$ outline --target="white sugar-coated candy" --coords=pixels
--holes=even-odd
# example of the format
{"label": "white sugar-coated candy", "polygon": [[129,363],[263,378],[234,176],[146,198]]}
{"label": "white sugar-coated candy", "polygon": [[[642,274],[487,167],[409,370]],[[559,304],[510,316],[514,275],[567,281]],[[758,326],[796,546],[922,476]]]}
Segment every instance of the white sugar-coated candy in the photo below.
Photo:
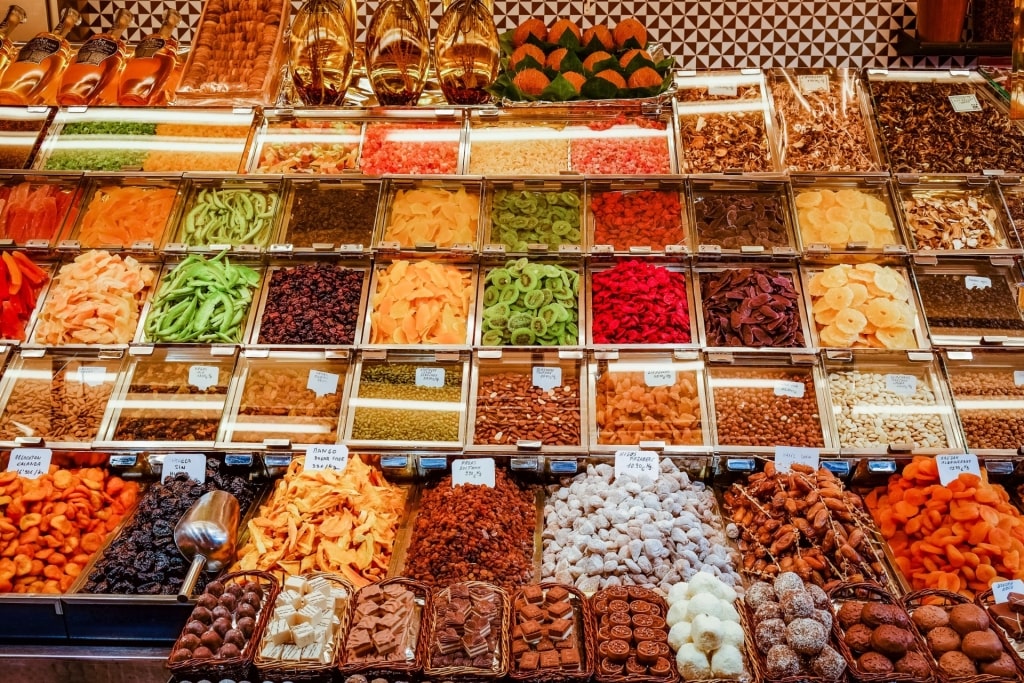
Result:
{"label": "white sugar-coated candy", "polygon": [[731,604],[737,597],[735,591],[716,577],[704,572],[698,572],[691,580],[689,584],[689,594],[691,597],[701,593],[709,593]]}
{"label": "white sugar-coated candy", "polygon": [[739,648],[733,645],[724,645],[717,650],[711,658],[711,664],[712,676],[716,677],[732,679],[739,678],[744,672],[743,658]]}
{"label": "white sugar-coated candy", "polygon": [[720,602],[722,607],[720,617],[721,620],[735,623],[739,623],[740,619],[739,613],[733,603],[724,600]]}
{"label": "white sugar-coated candy", "polygon": [[[714,595],[706,593],[702,593],[692,597],[688,603],[687,616],[691,622],[699,615],[710,615],[718,618],[721,613],[721,600]],[[692,583],[694,577],[690,579],[691,587]]]}
{"label": "white sugar-coated candy", "polygon": [[721,629],[722,633],[722,647],[730,645],[741,648],[744,646],[745,640],[744,630],[739,622],[727,621],[722,621]]}
{"label": "white sugar-coated candy", "polygon": [[702,680],[711,678],[711,670],[710,663],[706,655],[702,652],[692,643],[684,643],[678,651],[676,658],[677,667],[684,680]]}
{"label": "white sugar-coated candy", "polygon": [[681,582],[673,585],[669,590],[666,599],[670,606],[680,600],[687,599],[689,595],[688,589],[689,587],[687,582]]}
{"label": "white sugar-coated candy", "polygon": [[681,600],[676,602],[670,607],[666,617],[666,621],[670,627],[683,621],[687,621],[688,608],[689,600]]}
{"label": "white sugar-coated candy", "polygon": [[691,639],[696,646],[702,651],[706,653],[710,653],[719,648],[722,641],[721,622],[717,617],[707,614],[700,614],[691,620]]}
{"label": "white sugar-coated candy", "polygon": [[691,623],[682,620],[671,627],[668,637],[668,643],[673,650],[678,651],[682,645],[691,641]]}

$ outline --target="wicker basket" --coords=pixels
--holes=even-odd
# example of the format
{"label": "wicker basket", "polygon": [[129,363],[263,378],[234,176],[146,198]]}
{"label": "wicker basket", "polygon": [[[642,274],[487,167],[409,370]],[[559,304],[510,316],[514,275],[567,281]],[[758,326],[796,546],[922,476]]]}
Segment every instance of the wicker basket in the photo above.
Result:
{"label": "wicker basket", "polygon": [[[604,609],[601,605],[604,601],[623,599],[629,602],[641,600],[654,604],[657,616],[666,617],[668,610],[667,604],[661,596],[650,590],[636,586],[625,587],[619,586],[604,589],[594,594],[590,599],[590,615],[592,628],[597,634],[597,622]],[[635,674],[627,672],[620,674],[611,674],[601,671],[599,659],[594,656],[595,673],[594,680],[600,683],[672,683],[680,680],[675,663],[675,658],[670,652],[669,658],[670,668],[668,675],[663,677],[654,676],[649,674]],[[595,644],[600,647],[595,634]]]}
{"label": "wicker basket", "polygon": [[[556,683],[562,681],[569,683],[584,683],[590,679],[594,672],[594,660],[597,652],[596,633],[588,602],[582,592],[573,586],[554,582],[541,582],[541,589],[545,590],[558,586],[569,592],[569,600],[574,609],[575,625],[580,651],[581,667],[579,672],[569,672],[558,669],[527,671],[518,670],[515,662],[510,660],[509,671],[509,679],[526,683]],[[514,597],[512,604],[516,604],[524,592],[520,589]]]}
{"label": "wicker basket", "polygon": [[[431,620],[431,630],[426,637],[427,643],[424,676],[431,679],[446,680],[460,679],[465,680],[487,680],[505,677],[509,668],[510,646],[510,621],[511,606],[508,594],[497,585],[476,581],[465,581],[454,585],[464,586],[470,589],[485,589],[491,591],[498,597],[500,628],[496,644],[497,650],[492,667],[488,669],[469,666],[433,666],[434,649],[433,645],[439,622],[436,613]],[[437,605],[440,599],[447,601],[451,588],[449,586],[436,592],[432,597],[432,602]]]}
{"label": "wicker basket", "polygon": [[[960,594],[938,589],[923,589],[906,594],[902,600],[903,605],[911,616],[918,607],[925,605],[937,605],[948,610],[959,604],[974,604],[970,599]],[[978,674],[962,677],[952,677],[944,673],[941,669],[937,669],[938,680],[944,683],[1007,683],[1011,681],[1018,682],[1020,677],[1009,678],[985,674]],[[1000,630],[990,621],[990,626],[998,635]],[[1006,650],[1013,656],[1012,648]],[[1001,642],[1005,642],[1005,637]]]}
{"label": "wicker basket", "polygon": [[[225,585],[236,583],[243,584],[248,581],[257,581],[263,588],[263,602],[256,619],[256,623],[252,635],[238,657],[226,659],[189,659],[182,662],[170,663],[166,665],[176,680],[219,679],[233,679],[238,680],[248,678],[255,655],[279,592],[279,585],[276,578],[270,573],[259,571],[243,571],[222,576],[218,580]],[[179,648],[180,639],[184,634],[184,630],[172,649],[172,653]]]}
{"label": "wicker basket", "polygon": [[266,643],[266,632],[262,639],[254,660],[254,664],[262,680],[277,681],[289,680],[295,683],[324,682],[331,680],[333,668],[346,635],[352,612],[354,589],[350,582],[338,574],[323,572],[315,572],[308,575],[309,580],[320,577],[347,591],[349,598],[340,615],[340,623],[335,633],[333,647],[329,661],[325,663],[306,661],[290,661],[266,658],[261,654]]}
{"label": "wicker basket", "polygon": [[[431,631],[432,607],[431,591],[426,584],[402,577],[395,577],[376,584],[381,587],[398,584],[410,589],[416,596],[420,611],[420,618],[414,653],[412,660],[398,661],[377,660],[364,662],[348,662],[346,656],[346,646],[342,646],[339,651],[337,670],[342,677],[359,673],[369,678],[381,677],[391,681],[395,676],[407,679],[422,672],[429,643],[429,635]],[[353,611],[360,601],[358,591],[352,603]]]}
{"label": "wicker basket", "polygon": [[[989,618],[993,629],[997,634],[1010,654],[1014,661],[1020,674],[1020,679],[1024,681],[1024,660],[1021,659],[1021,655],[1014,643],[1009,637],[1004,629],[996,623],[989,613]],[[975,602],[984,609],[988,615],[989,608],[994,602],[992,591],[988,590],[980,594],[976,595]]]}
{"label": "wicker basket", "polygon": [[[744,602],[740,611],[741,617],[744,621],[744,629],[747,635],[748,651],[753,670],[754,678],[759,683],[839,683],[846,680],[846,670],[838,677],[834,679],[829,679],[811,674],[775,678],[768,675],[767,664],[763,655],[752,641],[752,635],[756,628],[756,622],[753,610]],[[830,638],[829,644],[835,647],[834,638]]]}
{"label": "wicker basket", "polygon": [[[863,683],[933,683],[937,677],[937,668],[926,643],[907,615],[908,629],[914,636],[914,642],[911,649],[926,658],[933,668],[927,677],[917,677],[906,673],[892,672],[882,674],[862,671],[857,665],[857,659],[848,646],[838,618],[833,618],[832,636],[838,650],[846,660],[850,677],[854,680]],[[868,582],[851,582],[840,584],[829,591],[829,596],[838,611],[840,604],[855,600],[865,602],[875,602],[898,607],[903,610],[903,605],[877,584]]]}

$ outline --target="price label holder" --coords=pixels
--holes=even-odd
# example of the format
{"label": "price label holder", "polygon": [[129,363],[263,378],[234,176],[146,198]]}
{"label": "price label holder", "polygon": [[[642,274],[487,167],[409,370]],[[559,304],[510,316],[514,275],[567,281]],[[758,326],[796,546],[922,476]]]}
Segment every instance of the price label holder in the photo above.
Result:
{"label": "price label holder", "polygon": [[644,372],[644,378],[645,384],[649,387],[671,386],[675,384],[676,378],[675,370],[670,369],[646,369]]}
{"label": "price label holder", "polygon": [[917,385],[917,377],[913,375],[901,374],[885,374],[885,380],[886,390],[901,396],[912,396],[916,393]]}
{"label": "price label holder", "polygon": [[101,386],[104,382],[106,377],[106,368],[102,366],[80,366],[79,373],[81,380],[86,386],[95,387]]}
{"label": "price label holder", "polygon": [[312,445],[307,448],[303,471],[335,470],[342,473],[346,468],[349,456],[348,447],[342,444],[332,445]]}
{"label": "price label holder", "polygon": [[452,464],[452,486],[456,487],[464,484],[481,485],[493,488],[495,484],[495,462],[493,458],[474,458],[455,460]]}
{"label": "price label holder", "polygon": [[444,368],[436,367],[418,367],[416,370],[415,382],[416,386],[432,388],[443,388],[445,381],[445,372]]}
{"label": "price label holder", "polygon": [[553,366],[534,366],[532,369],[532,385],[545,391],[550,391],[562,385],[562,371],[561,367]]}
{"label": "price label holder", "polygon": [[163,459],[161,474],[161,484],[169,478],[180,472],[185,472],[189,478],[199,483],[205,483],[206,457],[202,454],[167,454]]}
{"label": "price label holder", "polygon": [[195,365],[189,366],[188,379],[189,384],[196,387],[201,391],[205,391],[212,387],[217,385],[219,380],[219,368],[215,366]]}
{"label": "price label holder", "polygon": [[1024,594],[1024,581],[1018,579],[1016,580],[1009,580],[993,582],[990,586],[995,604],[1002,604],[1008,602],[1010,593],[1019,593]]}
{"label": "price label holder", "polygon": [[992,278],[980,276],[965,276],[965,285],[968,290],[981,289],[989,289],[992,285]]}
{"label": "price label holder", "polygon": [[798,82],[800,89],[803,93],[829,92],[829,78],[827,74],[811,74],[809,75],[802,75],[798,76]]}
{"label": "price label holder", "polygon": [[713,83],[708,85],[707,94],[713,97],[737,97],[738,91],[737,85],[728,83],[722,84]]}
{"label": "price label holder", "polygon": [[948,98],[954,111],[958,113],[964,113],[979,112],[983,111],[976,95],[972,93],[967,94],[949,95]]}
{"label": "price label holder", "polygon": [[801,382],[785,381],[777,381],[774,385],[774,395],[780,397],[803,398],[805,394],[805,384]]}
{"label": "price label holder", "polygon": [[660,473],[658,453],[654,451],[638,450],[620,450],[615,452],[615,477],[618,478],[623,475],[646,476],[652,479],[656,479]]}
{"label": "price label holder", "polygon": [[313,391],[318,398],[327,395],[332,395],[336,393],[339,381],[339,375],[318,370],[310,370],[307,381],[307,389]]}
{"label": "price label holder", "polygon": [[981,473],[979,463],[976,455],[972,454],[949,454],[945,455],[936,455],[935,458],[941,485],[945,486],[955,480],[962,473],[967,473],[974,474],[980,477]]}
{"label": "price label holder", "polygon": [[52,457],[52,450],[44,448],[16,448],[11,451],[7,469],[8,472],[16,472],[18,476],[30,479],[36,479],[48,472]]}
{"label": "price label holder", "polygon": [[775,455],[774,459],[776,470],[781,473],[787,473],[791,471],[792,465],[797,464],[806,465],[815,471],[819,468],[820,454],[819,449],[815,448],[777,446],[775,449]]}

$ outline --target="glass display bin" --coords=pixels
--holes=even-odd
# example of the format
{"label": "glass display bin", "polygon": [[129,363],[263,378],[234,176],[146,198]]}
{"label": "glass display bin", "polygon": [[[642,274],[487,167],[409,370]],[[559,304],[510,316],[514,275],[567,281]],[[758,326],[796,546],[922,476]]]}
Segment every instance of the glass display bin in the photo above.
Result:
{"label": "glass display bin", "polygon": [[0,175],[0,248],[20,247],[30,249],[48,250],[56,246],[67,225],[74,223],[78,214],[82,197],[81,174],[39,173],[12,173]]}
{"label": "glass display bin", "polygon": [[582,453],[586,451],[586,434],[583,430],[587,401],[587,391],[585,387],[586,361],[582,350],[542,350],[528,351],[493,349],[481,349],[474,354],[466,450],[471,453],[505,455],[510,453],[531,454]]}
{"label": "glass display bin", "polygon": [[333,175],[357,172],[363,125],[361,121],[344,114],[335,116],[319,111],[267,110],[256,130],[247,167],[250,173]]}
{"label": "glass display bin", "polygon": [[893,173],[959,174],[998,171],[1017,173],[1024,171],[1024,131],[1019,122],[1008,119],[1006,108],[986,87],[984,78],[976,72],[913,70],[871,70],[867,74],[877,126],[887,154],[889,170]]}
{"label": "glass display bin", "polygon": [[692,178],[690,182],[691,200],[689,207],[690,218],[696,237],[698,259],[715,259],[729,257],[767,256],[777,258],[792,258],[796,256],[791,197],[788,183],[783,180],[759,180]]}
{"label": "glass display bin", "polygon": [[868,348],[889,350],[926,349],[930,346],[918,300],[912,285],[908,268],[898,259],[876,257],[870,261],[848,257],[836,265],[807,264],[800,267],[814,348]]}
{"label": "glass display bin", "polygon": [[931,352],[828,351],[824,359],[831,413],[835,426],[838,444],[844,456],[896,453],[933,454],[963,452],[963,446],[948,390],[941,373],[937,358]]}
{"label": "glass display bin", "polygon": [[709,390],[711,429],[715,451],[724,454],[773,455],[776,448],[782,446],[818,449],[821,455],[836,454],[837,450],[830,418],[827,390],[819,359],[812,353],[766,353],[762,354],[715,352],[707,355],[707,379]]}
{"label": "glass display bin", "polygon": [[365,125],[358,167],[360,173],[368,176],[391,175],[455,175],[463,172],[463,114],[460,110],[444,109],[425,110],[412,108],[405,110],[370,109],[363,119]]}
{"label": "glass display bin", "polygon": [[900,212],[895,208],[891,183],[885,175],[795,175],[791,177],[799,248],[805,259],[826,260],[832,255],[901,255],[907,253],[906,241],[901,228]]}
{"label": "glass display bin", "polygon": [[422,254],[460,259],[472,258],[479,252],[483,189],[481,180],[444,180],[420,179],[390,179],[386,181],[374,241],[374,251],[390,256]]}
{"label": "glass display bin", "polygon": [[942,359],[952,398],[967,450],[980,456],[1018,456],[1024,448],[1024,411],[1024,354],[1016,350],[950,349],[945,351]]}
{"label": "glass display bin", "polygon": [[152,175],[124,175],[89,174],[85,179],[80,211],[76,220],[59,245],[61,249],[73,251],[81,249],[127,250],[140,253],[151,253],[162,249],[165,235],[175,221],[182,195],[182,182],[180,176]]}
{"label": "glass display bin", "polygon": [[1008,231],[1012,231],[1013,237],[1016,243],[1024,245],[1024,241],[1021,237],[1024,230],[1024,180],[1019,176],[1005,176],[996,178],[1009,219]]}
{"label": "glass display bin", "polygon": [[557,253],[564,256],[578,256],[585,252],[583,233],[583,213],[586,202],[585,186],[582,180],[549,179],[486,181],[485,186],[485,198],[483,210],[483,241],[485,253],[489,256]]}
{"label": "glass display bin", "polygon": [[63,351],[42,349],[23,349],[11,358],[0,385],[0,447],[35,447],[88,449],[100,434],[106,408],[124,365],[124,349]]}
{"label": "glass display bin", "polygon": [[184,347],[160,348],[143,346],[130,348],[125,371],[109,402],[103,432],[98,439],[101,448],[213,448],[220,426],[237,353],[237,349],[221,347],[202,349]]}
{"label": "glass display bin", "polygon": [[0,169],[8,169],[15,170],[29,168],[38,150],[49,122],[55,109],[44,107],[0,107],[0,132],[2,136],[0,146]]}
{"label": "glass display bin", "polygon": [[217,178],[186,176],[188,180],[176,230],[168,237],[165,251],[172,253],[187,251],[216,252],[228,250],[244,253],[257,253],[267,250],[270,245],[278,242],[282,185],[281,178],[263,178],[247,177]]}
{"label": "glass display bin", "polygon": [[309,253],[324,254],[334,252],[350,257],[370,257],[382,181],[327,178],[308,179],[291,177],[284,180],[285,193],[280,213],[281,229],[277,244],[271,245],[270,253]]}
{"label": "glass display bin", "polygon": [[283,449],[296,449],[317,444],[335,444],[340,441],[347,405],[343,400],[349,391],[351,358],[349,350],[250,349],[243,350],[230,387],[228,406],[218,439],[218,447],[266,449],[268,453]]}
{"label": "glass display bin", "polygon": [[584,218],[584,239],[592,256],[664,254],[676,256],[689,256],[693,240],[687,213],[686,180],[671,179],[589,179],[587,185],[587,208]]}
{"label": "glass display bin", "polygon": [[[7,252],[1,269],[3,276],[0,280],[0,291],[4,292],[3,302],[0,306],[0,345],[8,345],[15,346],[28,340],[38,317],[39,311],[57,267],[57,262],[34,258],[31,252]],[[13,285],[11,274],[12,267],[20,272],[21,282],[16,293],[12,293]]]}
{"label": "glass display bin", "polygon": [[859,70],[847,68],[773,68],[768,71],[768,85],[774,104],[774,121],[780,137],[781,166],[790,172],[839,173],[860,173],[884,171],[885,167],[876,133],[867,90]]}
{"label": "glass display bin", "polygon": [[54,117],[33,167],[42,170],[138,171],[158,173],[191,172],[236,172],[240,170],[255,116],[252,109],[206,109],[92,107],[61,109]]}
{"label": "glass display bin", "polygon": [[676,260],[661,258],[623,258],[593,260],[587,270],[584,291],[584,299],[588,321],[586,343],[589,347],[622,348],[663,346],[673,348],[701,346],[696,324],[695,289],[690,269]]}
{"label": "glass display bin", "polygon": [[568,108],[557,107],[549,111],[530,112],[489,109],[471,112],[466,169],[469,174],[487,176],[550,176],[568,172],[570,168],[570,142],[572,138],[572,128],[567,118]]}
{"label": "glass display bin", "polygon": [[760,69],[708,73],[684,72],[676,78],[675,112],[680,135],[679,154],[681,172],[693,174],[720,173],[772,173],[781,171],[765,78]]}
{"label": "glass display bin", "polygon": [[1021,248],[1008,220],[995,183],[984,177],[962,178],[945,178],[902,176],[896,178],[895,183],[901,217],[904,223],[910,249],[916,253],[957,256],[1007,254],[1020,255]]}
{"label": "glass display bin", "polygon": [[469,351],[440,351],[432,353],[380,350],[365,350],[360,353],[354,369],[353,387],[349,396],[343,441],[351,448],[416,449],[434,450],[462,448],[466,441],[466,416],[470,382]]}
{"label": "glass display bin", "polygon": [[418,348],[423,346],[464,347],[471,345],[474,337],[478,270],[476,265],[433,259],[396,259],[391,261],[376,260],[370,288],[368,311],[364,324],[361,345]]}
{"label": "glass display bin", "polygon": [[1019,268],[1010,257],[993,257],[989,259],[955,260],[947,259],[941,262],[919,257],[914,266],[914,277],[932,344],[941,346],[1024,345],[1024,315],[1021,310],[1020,289],[1023,279]]}
{"label": "glass display bin", "polygon": [[709,348],[760,349],[808,348],[814,345],[809,330],[810,324],[804,302],[799,272],[794,266],[754,263],[733,263],[710,267],[697,267],[694,271],[694,299],[697,303],[696,317],[699,340]]}
{"label": "glass display bin", "polygon": [[700,353],[694,350],[633,351],[594,351],[588,373],[589,408],[588,414],[590,452],[607,454],[619,450],[634,448],[659,451],[668,454],[691,453],[710,453],[712,426],[709,414],[705,382],[705,365]]}

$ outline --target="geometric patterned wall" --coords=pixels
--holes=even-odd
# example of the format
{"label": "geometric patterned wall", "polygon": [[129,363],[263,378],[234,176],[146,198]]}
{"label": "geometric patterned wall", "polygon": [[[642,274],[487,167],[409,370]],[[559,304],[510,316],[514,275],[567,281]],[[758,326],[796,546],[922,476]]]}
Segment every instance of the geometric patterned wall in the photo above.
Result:
{"label": "geometric patterned wall", "polygon": [[[797,67],[816,66],[871,67],[927,66],[938,67],[971,66],[962,59],[931,58],[912,60],[898,57],[893,46],[899,31],[913,28],[915,3],[889,0],[755,0],[743,1],[599,0],[545,1],[494,0],[494,12],[499,32],[513,28],[522,20],[533,16],[549,21],[568,16],[584,27],[596,22],[611,23],[632,15],[645,23],[652,38],[664,44],[683,69],[710,69],[751,67]],[[181,41],[188,42],[202,10],[202,0],[59,0],[76,6],[82,13],[85,30],[98,31],[110,27],[115,9],[126,7],[135,13],[136,21],[128,36],[133,41],[157,28],[161,14],[169,4],[177,8],[184,18],[178,32]],[[359,1],[360,23],[364,27],[377,3]],[[440,0],[431,0],[432,28],[441,14]],[[602,9],[601,15],[583,16],[582,9],[592,6]]]}

